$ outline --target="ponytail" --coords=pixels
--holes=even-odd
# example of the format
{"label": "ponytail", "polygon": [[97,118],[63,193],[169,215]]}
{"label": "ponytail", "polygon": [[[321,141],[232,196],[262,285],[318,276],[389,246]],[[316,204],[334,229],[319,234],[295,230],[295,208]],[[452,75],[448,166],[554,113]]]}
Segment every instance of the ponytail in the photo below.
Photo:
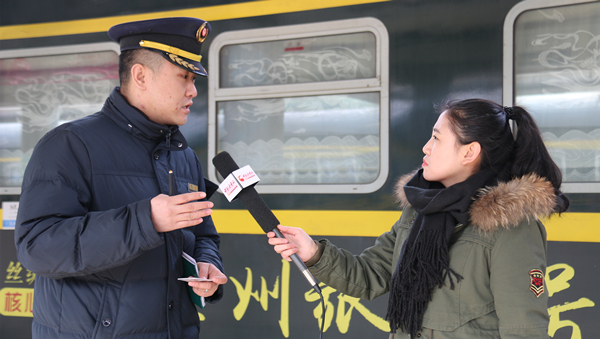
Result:
{"label": "ponytail", "polygon": [[473,142],[478,142],[481,146],[481,155],[480,170],[491,169],[496,172],[499,181],[507,181],[534,173],[545,178],[553,185],[556,196],[556,202],[555,211],[559,213],[566,211],[569,205],[569,200],[560,190],[562,175],[560,170],[551,157],[544,143],[537,125],[531,115],[521,107],[503,107],[492,101],[481,99],[469,99],[460,101],[450,101],[443,105],[451,123],[451,128],[457,137],[457,141],[463,145]]}
{"label": "ponytail", "polygon": [[557,205],[555,209],[559,214],[566,211],[569,205],[569,200],[560,190],[562,179],[562,174],[559,168],[551,157],[544,143],[538,127],[533,118],[526,110],[518,106],[511,107],[512,112],[511,117],[515,122],[516,136],[514,144],[511,173],[512,177],[521,177],[526,174],[535,173],[547,179],[553,185],[557,199]]}

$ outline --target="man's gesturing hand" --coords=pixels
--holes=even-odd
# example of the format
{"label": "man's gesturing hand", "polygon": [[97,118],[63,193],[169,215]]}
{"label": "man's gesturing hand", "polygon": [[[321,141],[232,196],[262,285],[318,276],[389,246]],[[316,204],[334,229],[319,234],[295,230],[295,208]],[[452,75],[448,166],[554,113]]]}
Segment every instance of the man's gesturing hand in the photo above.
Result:
{"label": "man's gesturing hand", "polygon": [[166,232],[195,225],[201,223],[204,217],[211,215],[212,211],[213,203],[209,201],[194,201],[205,198],[207,193],[201,192],[194,192],[172,196],[161,194],[151,199],[151,213],[154,226],[157,232]]}

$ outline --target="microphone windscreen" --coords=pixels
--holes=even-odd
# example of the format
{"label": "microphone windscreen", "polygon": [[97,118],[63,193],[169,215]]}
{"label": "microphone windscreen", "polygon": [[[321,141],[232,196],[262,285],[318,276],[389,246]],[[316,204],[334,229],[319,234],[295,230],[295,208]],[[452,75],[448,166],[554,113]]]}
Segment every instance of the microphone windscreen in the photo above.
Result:
{"label": "microphone windscreen", "polygon": [[250,213],[265,233],[269,232],[276,228],[280,223],[269,207],[258,193],[252,186],[244,189],[239,193],[238,197],[242,202],[245,207]]}
{"label": "microphone windscreen", "polygon": [[[242,202],[245,207],[260,226],[265,233],[272,231],[280,238],[284,237],[277,228],[279,224],[278,220],[254,188],[252,186],[242,189],[237,196]],[[231,173],[240,168],[227,152],[222,152],[213,158],[213,163],[223,178],[227,178]],[[316,281],[305,265],[295,252],[289,257],[303,274],[307,280],[313,287],[317,293],[321,295],[321,291]]]}
{"label": "microphone windscreen", "polygon": [[239,169],[239,166],[235,162],[228,152],[224,151],[218,154],[214,157],[212,161],[214,166],[219,172],[223,178],[225,178],[234,171]]}
{"label": "microphone windscreen", "polygon": [[[278,220],[264,201],[253,187],[246,187],[237,196],[265,233],[269,232],[276,228],[279,224]],[[219,172],[224,179],[235,170],[239,169],[239,167],[228,152],[223,151],[215,156],[212,161],[215,167]]]}

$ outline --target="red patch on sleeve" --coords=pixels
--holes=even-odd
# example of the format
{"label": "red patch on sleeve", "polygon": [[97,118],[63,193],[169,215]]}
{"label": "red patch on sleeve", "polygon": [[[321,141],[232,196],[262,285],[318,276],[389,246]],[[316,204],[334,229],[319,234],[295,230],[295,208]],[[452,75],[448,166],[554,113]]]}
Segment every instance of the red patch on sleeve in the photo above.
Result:
{"label": "red patch on sleeve", "polygon": [[544,293],[545,289],[544,284],[544,275],[542,271],[538,269],[533,269],[529,272],[530,276],[531,283],[530,285],[530,289],[534,294],[537,297]]}

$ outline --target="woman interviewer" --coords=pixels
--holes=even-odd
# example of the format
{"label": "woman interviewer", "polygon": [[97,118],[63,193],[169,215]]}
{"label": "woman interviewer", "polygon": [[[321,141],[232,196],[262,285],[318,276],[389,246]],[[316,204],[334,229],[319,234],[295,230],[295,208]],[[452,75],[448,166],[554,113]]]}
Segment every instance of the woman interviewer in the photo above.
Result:
{"label": "woman interviewer", "polygon": [[[324,239],[316,243],[300,228],[278,226],[286,239],[276,238],[273,232],[268,233],[269,243],[286,259],[295,252],[306,263],[316,278],[346,294],[370,300],[390,291],[386,318],[392,330],[391,338],[548,338],[547,293],[544,282],[546,266],[546,231],[539,219],[567,210],[570,201],[560,191],[562,175],[546,149],[537,126],[529,113],[520,107],[503,107],[488,100],[471,99],[447,103],[435,125],[430,139],[423,148],[424,154],[422,168],[401,178],[396,185],[396,196],[403,209],[402,215],[390,231],[378,237],[373,246],[356,256]],[[516,125],[516,133],[512,132],[510,125],[511,119]]]}

